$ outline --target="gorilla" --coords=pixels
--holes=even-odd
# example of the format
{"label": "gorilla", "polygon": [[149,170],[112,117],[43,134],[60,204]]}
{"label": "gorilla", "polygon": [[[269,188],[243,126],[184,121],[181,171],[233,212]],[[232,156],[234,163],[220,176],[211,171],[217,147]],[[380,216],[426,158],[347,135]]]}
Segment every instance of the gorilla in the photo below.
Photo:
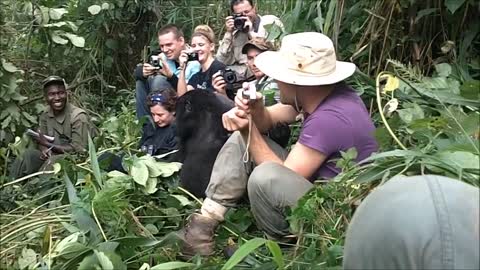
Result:
{"label": "gorilla", "polygon": [[183,187],[197,197],[201,198],[205,198],[205,191],[209,182],[212,169],[217,155],[221,148],[228,138],[229,134],[224,128],[222,122],[222,114],[234,107],[234,102],[227,98],[208,91],[200,90],[193,90],[186,93],[177,100],[176,109],[176,113],[177,133],[179,145],[179,151],[177,157],[183,164],[180,174],[180,182]]}

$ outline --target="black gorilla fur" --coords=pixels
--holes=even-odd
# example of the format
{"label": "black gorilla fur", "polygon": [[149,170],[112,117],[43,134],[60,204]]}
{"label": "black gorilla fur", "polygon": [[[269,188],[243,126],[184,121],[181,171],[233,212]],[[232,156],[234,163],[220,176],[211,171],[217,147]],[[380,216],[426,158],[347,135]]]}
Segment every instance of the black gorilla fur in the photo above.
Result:
{"label": "black gorilla fur", "polygon": [[179,147],[178,158],[183,164],[180,174],[180,181],[182,186],[194,195],[200,198],[205,198],[205,191],[209,182],[212,169],[217,155],[225,142],[228,138],[228,132],[223,128],[222,119],[222,114],[233,107],[233,103],[225,98],[225,103],[220,97],[213,93],[202,90],[194,90],[186,93],[177,100],[176,111],[177,134],[179,141]]}

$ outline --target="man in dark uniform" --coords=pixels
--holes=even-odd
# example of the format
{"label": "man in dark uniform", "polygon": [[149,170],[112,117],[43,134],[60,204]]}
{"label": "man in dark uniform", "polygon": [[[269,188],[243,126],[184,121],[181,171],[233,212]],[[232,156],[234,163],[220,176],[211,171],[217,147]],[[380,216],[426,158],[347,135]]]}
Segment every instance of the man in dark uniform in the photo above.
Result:
{"label": "man in dark uniform", "polygon": [[[10,175],[14,178],[18,178],[33,173],[54,163],[54,161],[61,154],[68,153],[81,152],[85,150],[88,144],[88,135],[93,136],[94,129],[90,122],[89,118],[84,110],[79,108],[68,102],[66,84],[63,78],[56,76],[50,76],[43,81],[43,92],[49,109],[41,115],[39,119],[40,128],[37,136],[31,136],[38,143],[38,148],[33,149],[29,149],[19,158],[13,163]],[[47,136],[53,137],[53,140],[49,140]]]}

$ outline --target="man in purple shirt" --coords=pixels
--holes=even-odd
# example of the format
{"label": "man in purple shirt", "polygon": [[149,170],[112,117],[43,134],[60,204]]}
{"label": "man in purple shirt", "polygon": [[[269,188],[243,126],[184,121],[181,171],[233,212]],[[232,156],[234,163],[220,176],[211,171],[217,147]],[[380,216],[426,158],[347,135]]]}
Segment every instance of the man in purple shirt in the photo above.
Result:
{"label": "man in purple shirt", "polygon": [[[206,193],[207,197],[204,201],[200,213],[191,214],[187,226],[180,232],[184,242],[182,251],[187,256],[196,254],[212,255],[214,246],[214,230],[223,219],[228,207],[233,207],[247,192],[251,206],[251,210],[259,227],[271,238],[281,240],[289,234],[289,225],[285,218],[284,209],[295,205],[298,200],[313,187],[312,180],[332,178],[340,172],[333,161],[340,156],[340,151],[346,151],[352,147],[356,148],[358,155],[357,161],[364,159],[378,149],[373,134],[375,128],[361,99],[342,81],[354,73],[356,68],[353,63],[337,61],[332,41],[326,36],[320,33],[308,32],[288,35],[283,38],[280,52],[265,52],[256,57],[255,64],[262,72],[276,80],[280,90],[280,103],[269,107],[264,107],[260,94],[256,93],[257,100],[249,100],[239,91],[235,99],[236,107],[223,115],[223,126],[230,131],[235,131],[225,144],[217,156]],[[262,134],[277,123],[293,123],[298,115],[303,113],[304,119],[299,139],[290,152],[288,152]]]}

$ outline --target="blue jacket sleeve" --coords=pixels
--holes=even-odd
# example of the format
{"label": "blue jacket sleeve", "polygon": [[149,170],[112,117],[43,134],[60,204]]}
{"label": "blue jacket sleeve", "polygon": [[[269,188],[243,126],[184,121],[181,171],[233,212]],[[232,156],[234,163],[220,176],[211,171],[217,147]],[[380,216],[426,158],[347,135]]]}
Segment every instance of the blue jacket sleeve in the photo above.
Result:
{"label": "blue jacket sleeve", "polygon": [[174,89],[177,89],[178,81],[178,77],[174,74],[173,73],[172,77],[168,78],[167,81],[171,84]]}
{"label": "blue jacket sleeve", "polygon": [[135,69],[134,74],[136,80],[146,80],[146,78],[144,78],[143,73],[143,66],[142,64],[138,64]]}

